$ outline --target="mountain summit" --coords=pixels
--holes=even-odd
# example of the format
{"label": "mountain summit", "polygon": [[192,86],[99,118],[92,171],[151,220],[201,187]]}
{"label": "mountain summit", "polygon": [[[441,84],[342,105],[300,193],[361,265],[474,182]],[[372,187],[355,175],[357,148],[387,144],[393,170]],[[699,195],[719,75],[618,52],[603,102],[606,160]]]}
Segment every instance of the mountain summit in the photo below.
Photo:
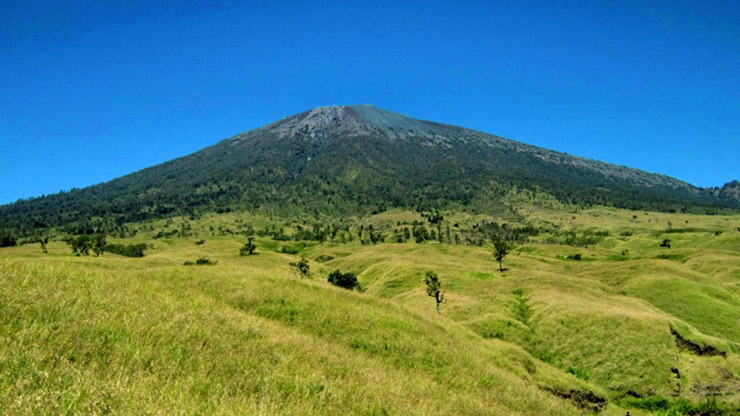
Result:
{"label": "mountain summit", "polygon": [[310,212],[316,214],[352,214],[383,210],[392,207],[425,209],[451,207],[489,212],[507,208],[502,202],[502,196],[527,190],[529,194],[581,205],[609,205],[628,208],[669,210],[734,206],[736,202],[670,177],[560,153],[470,129],[417,119],[368,105],[317,107],[222,141],[198,152],[92,187],[19,202],[0,207],[0,229],[32,233],[37,228],[85,224],[92,220],[113,224],[177,214],[236,209]]}
{"label": "mountain summit", "polygon": [[441,126],[434,123],[424,122],[419,120],[370,105],[353,105],[349,106],[324,106],[291,116],[254,131],[255,134],[274,133],[281,137],[291,137],[307,135],[313,138],[321,138],[328,134],[338,134],[351,136],[374,135],[383,135],[388,137],[399,138],[421,133],[429,133],[430,125]]}

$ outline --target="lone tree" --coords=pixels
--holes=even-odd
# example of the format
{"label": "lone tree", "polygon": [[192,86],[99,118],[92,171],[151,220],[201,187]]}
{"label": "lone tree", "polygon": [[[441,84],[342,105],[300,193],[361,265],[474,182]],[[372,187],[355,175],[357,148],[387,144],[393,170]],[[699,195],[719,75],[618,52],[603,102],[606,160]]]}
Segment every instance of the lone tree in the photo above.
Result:
{"label": "lone tree", "polygon": [[433,297],[436,302],[436,308],[437,312],[441,315],[440,304],[446,303],[444,296],[444,292],[441,291],[441,287],[442,285],[436,273],[432,271],[428,271],[426,274],[425,279],[426,288],[428,296]]}
{"label": "lone tree", "polygon": [[252,255],[256,249],[256,245],[253,241],[253,237],[248,237],[248,241],[244,244],[244,246],[240,248],[240,254],[241,256],[248,255]]}
{"label": "lone tree", "polygon": [[48,251],[46,244],[48,243],[48,237],[46,237],[40,240],[40,245],[43,253],[47,255]]}
{"label": "lone tree", "polygon": [[305,257],[303,257],[297,262],[291,262],[290,265],[296,268],[300,274],[301,278],[308,277],[310,273],[310,267],[308,261]]}
{"label": "lone tree", "polygon": [[106,234],[94,234],[92,238],[92,249],[96,257],[100,255],[105,251],[106,245]]}
{"label": "lone tree", "polygon": [[503,267],[502,262],[504,258],[508,253],[509,248],[508,244],[504,241],[499,240],[494,243],[494,255],[495,259],[499,264],[500,272],[506,271]]}
{"label": "lone tree", "polygon": [[664,239],[660,245],[660,247],[665,247],[670,249],[671,247],[671,240],[669,239]]}

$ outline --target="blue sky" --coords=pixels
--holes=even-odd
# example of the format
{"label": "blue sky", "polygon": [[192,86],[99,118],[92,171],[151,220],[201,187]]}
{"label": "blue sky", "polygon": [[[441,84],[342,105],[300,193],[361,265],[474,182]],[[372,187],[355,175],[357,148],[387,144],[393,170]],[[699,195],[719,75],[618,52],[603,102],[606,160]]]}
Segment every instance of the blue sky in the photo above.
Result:
{"label": "blue sky", "polygon": [[353,1],[322,2],[272,1],[236,2],[0,1],[0,203],[105,181],[200,149],[222,139],[319,105],[368,103],[419,118],[469,127],[555,150],[666,174],[702,186],[722,185],[740,175],[740,2],[653,1],[379,2]]}

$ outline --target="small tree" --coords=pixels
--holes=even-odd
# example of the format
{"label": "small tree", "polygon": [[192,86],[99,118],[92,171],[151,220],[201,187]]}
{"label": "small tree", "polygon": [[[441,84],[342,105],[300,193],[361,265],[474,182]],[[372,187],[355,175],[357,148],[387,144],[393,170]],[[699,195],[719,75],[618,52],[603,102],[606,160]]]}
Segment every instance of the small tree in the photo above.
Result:
{"label": "small tree", "polygon": [[244,246],[240,248],[240,255],[244,256],[245,255],[252,255],[256,249],[256,245],[253,241],[253,237],[248,237],[248,241],[244,244]]}
{"label": "small tree", "polygon": [[660,245],[660,247],[671,248],[671,240],[669,239],[664,239]]}
{"label": "small tree", "polygon": [[102,255],[105,250],[106,246],[106,238],[105,234],[95,234],[92,238],[92,249],[96,256]]}
{"label": "small tree", "polygon": [[310,273],[310,266],[307,259],[303,256],[300,261],[296,262],[291,262],[290,265],[296,268],[299,273],[301,277],[301,278],[308,277]]}
{"label": "small tree", "polygon": [[495,260],[499,263],[499,267],[501,272],[506,271],[503,267],[502,262],[504,258],[508,253],[509,248],[507,242],[499,240],[494,243],[494,253]]}
{"label": "small tree", "polygon": [[428,296],[433,297],[436,302],[436,308],[437,312],[441,315],[440,307],[441,303],[447,303],[444,297],[444,293],[440,290],[442,285],[436,273],[432,271],[427,271],[425,278],[426,289]]}
{"label": "small tree", "polygon": [[48,243],[48,238],[45,237],[44,239],[40,240],[40,245],[43,253],[45,254],[49,253],[48,252],[46,244]]}
{"label": "small tree", "polygon": [[65,237],[64,241],[69,245],[73,252],[76,256],[85,255],[89,255],[89,252],[92,247],[92,242],[88,235],[80,235],[76,237],[69,236]]}

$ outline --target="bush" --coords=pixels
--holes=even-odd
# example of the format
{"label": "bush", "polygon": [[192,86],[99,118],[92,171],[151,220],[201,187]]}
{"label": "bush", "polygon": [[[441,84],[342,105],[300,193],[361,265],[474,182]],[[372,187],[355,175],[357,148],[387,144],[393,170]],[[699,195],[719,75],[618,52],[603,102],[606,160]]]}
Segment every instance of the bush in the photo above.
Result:
{"label": "bush", "polygon": [[147,244],[143,243],[128,245],[118,244],[107,244],[105,247],[105,251],[111,253],[120,255],[128,257],[144,257],[145,254],[144,251],[147,247]]}
{"label": "bush", "polygon": [[209,259],[206,257],[201,257],[194,262],[192,261],[187,261],[183,264],[186,266],[201,265],[213,265],[217,264],[217,261],[213,261]]}
{"label": "bush", "polygon": [[328,282],[336,286],[351,290],[359,286],[357,278],[354,274],[350,273],[341,273],[340,270],[336,270],[331,272],[328,278]]}
{"label": "bush", "polygon": [[719,416],[729,414],[728,409],[721,403],[717,402],[714,398],[710,398],[702,402],[697,404],[685,399],[680,399],[670,400],[660,396],[655,395],[651,395],[646,397],[633,398],[629,398],[624,401],[626,405],[653,412],[661,412],[661,414],[678,415]]}
{"label": "bush", "polygon": [[330,255],[325,255],[324,254],[317,256],[315,259],[316,262],[322,263],[330,261],[334,259],[334,257]]}
{"label": "bush", "polygon": [[5,235],[0,238],[0,247],[9,247],[16,246],[17,242],[13,236],[7,235]]}
{"label": "bush", "polygon": [[590,377],[588,373],[586,371],[576,367],[570,367],[567,369],[567,373],[574,375],[574,376],[583,380],[588,380]]}
{"label": "bush", "polygon": [[93,245],[91,238],[87,235],[80,235],[76,237],[72,236],[67,236],[62,240],[70,246],[74,254],[78,256],[83,255],[88,256],[89,252]]}
{"label": "bush", "polygon": [[283,246],[281,249],[281,253],[288,254],[296,254],[299,252],[299,248],[294,247],[290,246]]}

